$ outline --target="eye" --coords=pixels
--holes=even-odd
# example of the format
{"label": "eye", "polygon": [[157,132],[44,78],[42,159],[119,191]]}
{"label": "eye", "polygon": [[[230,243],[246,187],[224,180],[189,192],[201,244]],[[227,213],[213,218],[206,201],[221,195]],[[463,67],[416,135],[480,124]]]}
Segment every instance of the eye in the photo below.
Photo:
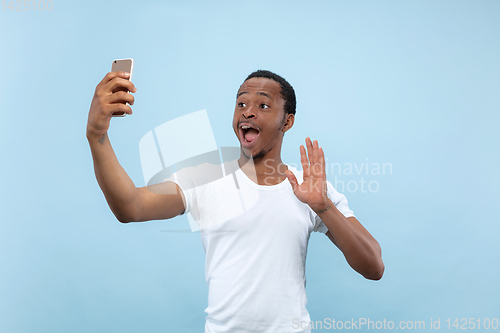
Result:
{"label": "eye", "polygon": [[239,102],[237,105],[239,106],[237,107],[244,107],[247,105],[243,102]]}
{"label": "eye", "polygon": [[260,107],[263,109],[268,109],[269,107],[269,106],[265,104],[261,104]]}

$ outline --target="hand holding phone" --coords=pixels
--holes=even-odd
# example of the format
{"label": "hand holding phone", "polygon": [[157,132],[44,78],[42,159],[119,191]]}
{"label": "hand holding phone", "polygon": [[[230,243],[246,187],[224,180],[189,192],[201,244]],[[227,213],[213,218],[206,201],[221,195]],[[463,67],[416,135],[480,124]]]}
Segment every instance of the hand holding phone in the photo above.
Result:
{"label": "hand holding phone", "polygon": [[[123,71],[124,72],[130,73],[128,80],[131,81],[132,79],[134,60],[129,58],[130,59],[117,59],[113,61],[112,65],[111,72]],[[128,92],[127,88],[119,87],[112,91],[114,93],[118,91],[123,91]],[[118,116],[122,117],[126,115],[126,113],[122,113],[118,112],[112,114],[113,118]],[[125,104],[129,103],[123,102],[121,103]]]}
{"label": "hand holding phone", "polygon": [[[111,119],[113,115],[120,116],[133,113],[131,107],[134,103],[135,97],[131,94],[137,91],[133,83],[129,81],[130,75],[130,71],[116,71],[107,73],[96,87],[89,111],[87,126],[87,138],[102,139],[109,128]],[[132,62],[130,60],[130,68]]]}

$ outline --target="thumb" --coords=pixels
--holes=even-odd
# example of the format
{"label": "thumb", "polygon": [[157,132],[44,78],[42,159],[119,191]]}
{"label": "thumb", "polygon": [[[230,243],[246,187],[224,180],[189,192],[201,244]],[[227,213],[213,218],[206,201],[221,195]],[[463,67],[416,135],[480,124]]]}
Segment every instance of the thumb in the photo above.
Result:
{"label": "thumb", "polygon": [[298,182],[295,176],[292,171],[288,170],[285,171],[285,172],[288,179],[291,184],[292,187],[295,192],[296,187],[298,186]]}

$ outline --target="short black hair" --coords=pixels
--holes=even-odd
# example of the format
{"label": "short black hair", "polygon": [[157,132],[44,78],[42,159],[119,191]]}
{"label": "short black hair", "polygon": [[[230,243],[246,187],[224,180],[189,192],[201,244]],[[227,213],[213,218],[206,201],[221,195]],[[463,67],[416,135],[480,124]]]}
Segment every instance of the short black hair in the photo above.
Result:
{"label": "short black hair", "polygon": [[292,86],[282,77],[274,73],[267,70],[257,70],[249,75],[244,82],[252,78],[261,77],[270,79],[275,81],[280,84],[281,88],[281,95],[285,102],[284,108],[285,114],[291,114],[295,115],[296,111],[296,99],[294,90]]}

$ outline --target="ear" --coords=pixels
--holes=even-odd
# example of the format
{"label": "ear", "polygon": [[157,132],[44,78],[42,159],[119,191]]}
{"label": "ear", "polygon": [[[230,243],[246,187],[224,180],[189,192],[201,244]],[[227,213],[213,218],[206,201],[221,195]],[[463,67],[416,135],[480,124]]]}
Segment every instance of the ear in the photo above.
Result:
{"label": "ear", "polygon": [[284,132],[288,131],[293,125],[294,124],[294,120],[295,116],[292,114],[286,114],[285,116],[281,130]]}

